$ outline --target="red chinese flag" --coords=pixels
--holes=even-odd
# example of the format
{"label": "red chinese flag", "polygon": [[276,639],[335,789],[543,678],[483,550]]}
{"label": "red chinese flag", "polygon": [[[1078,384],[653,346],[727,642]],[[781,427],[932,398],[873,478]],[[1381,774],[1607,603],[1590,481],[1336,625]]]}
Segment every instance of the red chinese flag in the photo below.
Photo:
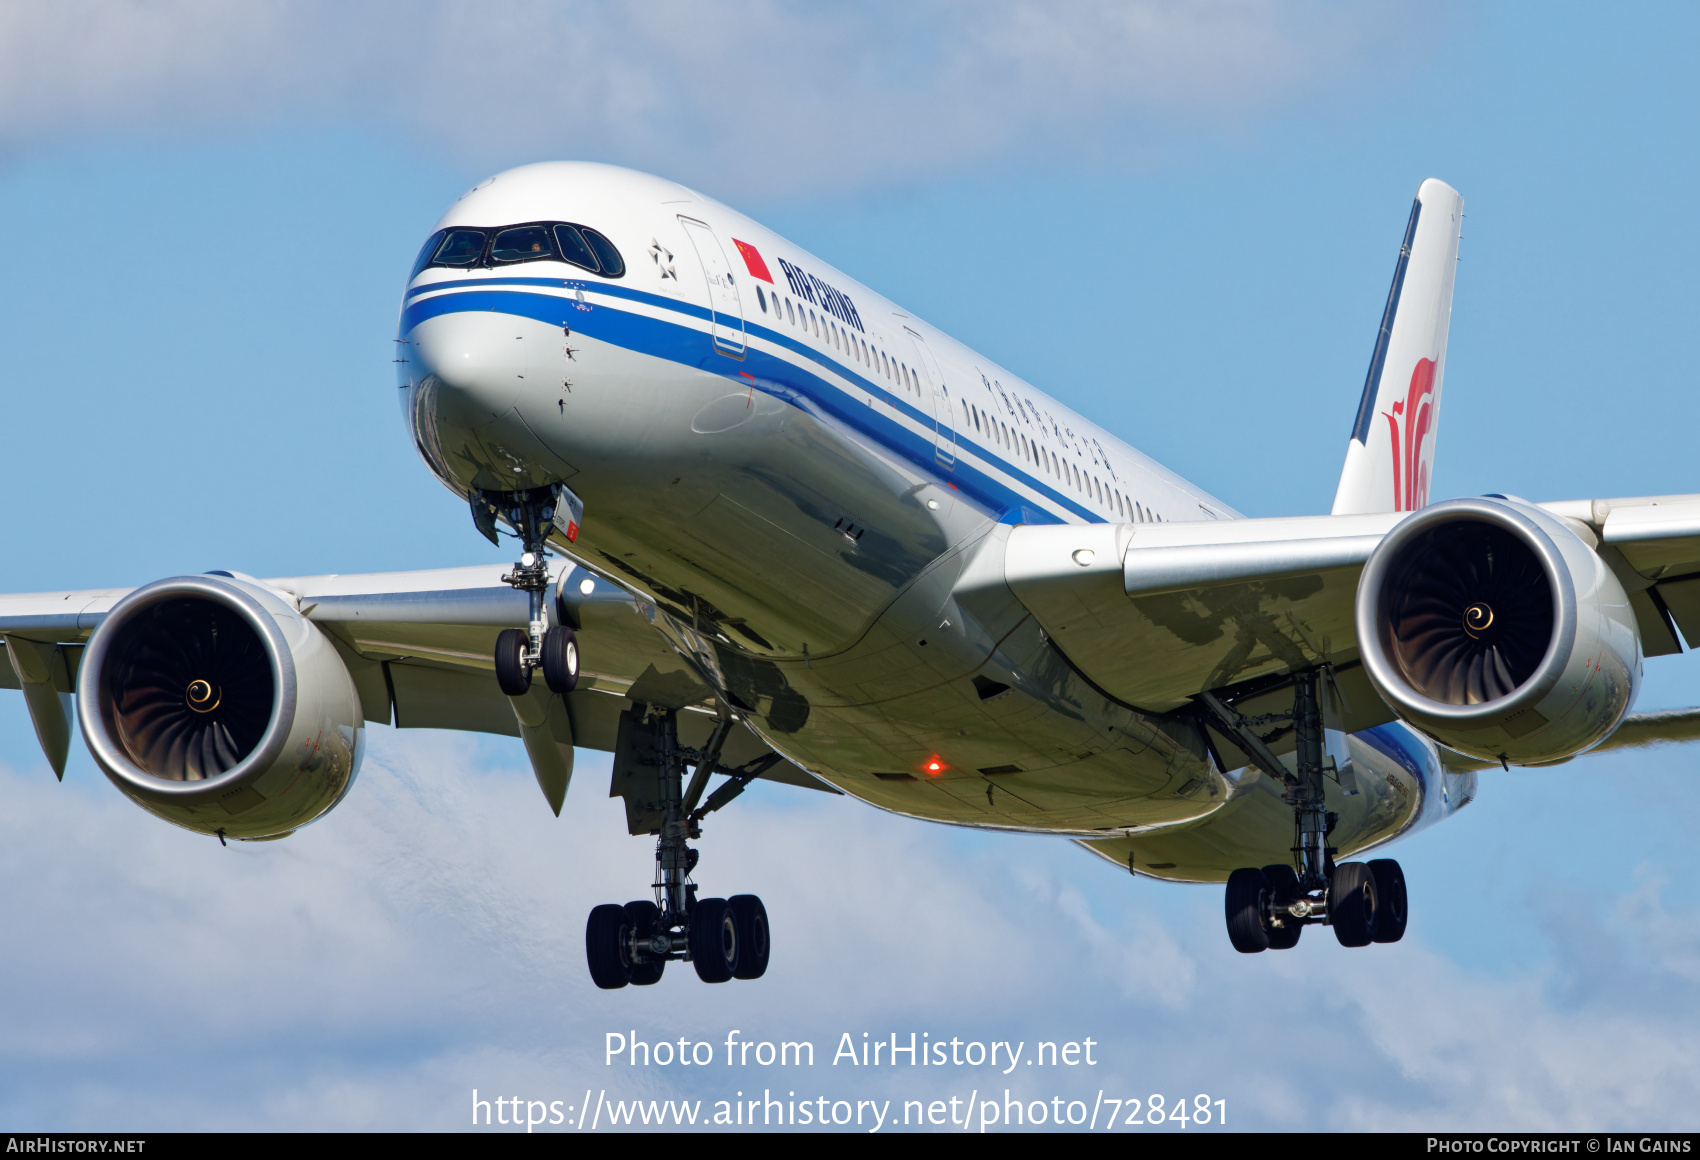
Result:
{"label": "red chinese flag", "polygon": [[752,276],[773,284],[773,280],[766,264],[762,257],[754,246],[734,238],[733,240],[743,258],[748,269]]}

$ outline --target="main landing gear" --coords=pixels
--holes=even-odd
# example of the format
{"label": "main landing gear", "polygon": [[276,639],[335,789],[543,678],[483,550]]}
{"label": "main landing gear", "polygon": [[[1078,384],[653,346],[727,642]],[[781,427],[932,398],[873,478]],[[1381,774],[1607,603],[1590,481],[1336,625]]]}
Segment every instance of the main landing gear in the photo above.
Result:
{"label": "main landing gear", "polygon": [[1242,954],[1295,947],[1305,924],[1331,925],[1340,944],[1349,947],[1400,941],[1407,926],[1405,878],[1396,860],[1335,864],[1333,857],[1337,850],[1326,843],[1338,817],[1326,809],[1324,791],[1323,730],[1315,669],[1296,674],[1292,723],[1296,744],[1296,773],[1285,769],[1247,719],[1209,692],[1200,697],[1217,725],[1265,772],[1282,781],[1296,822],[1292,863],[1234,870],[1228,880],[1225,898],[1226,923],[1231,944]]}
{"label": "main landing gear", "polygon": [[[746,894],[725,898],[699,898],[691,877],[699,852],[686,843],[701,837],[700,819],[730,802],[754,779],[780,759],[772,753],[734,770],[716,764],[733,719],[724,717],[702,751],[678,744],[675,710],[639,704],[623,715],[615,778],[655,778],[653,797],[644,796],[648,787],[629,784],[624,795],[633,830],[650,821],[656,836],[654,899],[598,906],[590,913],[586,930],[586,953],[592,980],[602,989],[657,983],[668,960],[691,961],[700,980],[713,983],[762,977],[769,963],[770,939],[767,912],[758,896]],[[719,771],[731,777],[703,800],[710,773]],[[695,767],[687,788],[682,777],[688,763]]]}
{"label": "main landing gear", "polygon": [[529,597],[528,629],[505,629],[498,635],[494,658],[498,684],[506,696],[524,696],[530,689],[534,672],[540,668],[550,691],[564,695],[576,687],[579,674],[578,646],[572,627],[565,625],[550,626],[547,621],[547,595],[549,581],[545,542],[552,526],[577,539],[576,500],[564,488],[552,487],[512,493],[483,492],[472,499],[473,516],[479,528],[495,543],[495,521],[499,515],[518,532],[525,550],[503,580]]}

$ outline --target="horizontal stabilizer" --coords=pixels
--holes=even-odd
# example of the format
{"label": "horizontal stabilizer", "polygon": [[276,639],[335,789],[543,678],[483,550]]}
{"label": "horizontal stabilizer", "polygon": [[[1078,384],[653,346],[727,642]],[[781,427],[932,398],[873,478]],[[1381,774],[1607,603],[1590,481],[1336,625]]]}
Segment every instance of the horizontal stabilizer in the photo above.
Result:
{"label": "horizontal stabilizer", "polygon": [[[1629,715],[1610,736],[1587,753],[1592,754],[1618,749],[1638,748],[1661,744],[1676,744],[1700,740],[1700,707]],[[1442,761],[1452,772],[1464,772],[1498,767],[1497,763],[1479,760],[1442,749]]]}

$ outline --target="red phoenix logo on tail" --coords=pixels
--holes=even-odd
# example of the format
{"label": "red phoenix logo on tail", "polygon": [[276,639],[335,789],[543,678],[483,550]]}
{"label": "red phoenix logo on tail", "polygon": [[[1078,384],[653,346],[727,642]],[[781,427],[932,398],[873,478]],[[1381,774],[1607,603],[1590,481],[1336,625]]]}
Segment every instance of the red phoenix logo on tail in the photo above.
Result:
{"label": "red phoenix logo on tail", "polygon": [[1411,511],[1426,506],[1428,500],[1433,444],[1424,452],[1435,416],[1434,377],[1436,362],[1425,357],[1417,363],[1413,371],[1407,398],[1393,403],[1391,413],[1381,412],[1389,422],[1394,490],[1394,511]]}

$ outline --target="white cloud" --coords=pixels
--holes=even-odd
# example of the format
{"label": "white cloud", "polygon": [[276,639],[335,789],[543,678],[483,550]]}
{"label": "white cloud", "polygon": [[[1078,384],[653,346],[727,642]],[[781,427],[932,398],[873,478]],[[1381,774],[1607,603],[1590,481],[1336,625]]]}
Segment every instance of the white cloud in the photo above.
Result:
{"label": "white cloud", "polygon": [[484,168],[562,155],[621,161],[725,190],[774,193],[911,183],[972,162],[1018,157],[1038,164],[1083,154],[1111,161],[1150,159],[1159,131],[1236,130],[1307,96],[1378,84],[1423,50],[1436,20],[1423,6],[1401,2],[1377,6],[1256,0],[1036,3],[1031,0],[950,0],[832,5],[740,0],[714,5],[668,0],[643,4],[506,2],[220,3],[215,0],[19,0],[0,8],[0,143],[14,152],[84,134],[239,129],[287,122],[352,122],[405,135],[458,163]]}
{"label": "white cloud", "polygon": [[[1610,944],[1617,955],[1576,966],[1571,947],[1531,971],[1502,976],[1459,966],[1414,934],[1403,945],[1348,952],[1313,930],[1295,952],[1245,957],[1226,948],[1216,891],[1129,880],[1058,840],[958,832],[892,817],[837,797],[763,786],[709,822],[698,877],[712,893],[758,890],[773,913],[777,948],[766,980],[709,987],[676,965],[658,987],[599,993],[584,975],[581,925],[591,904],[641,896],[651,868],[650,842],[624,835],[620,804],[605,797],[606,756],[585,754],[562,819],[549,815],[515,745],[375,730],[370,762],[348,804],[285,842],[223,848],[148,818],[77,767],[64,787],[41,772],[1,775],[0,1024],[0,1117],[12,1128],[448,1127],[464,1125],[472,1091],[581,1102],[586,1086],[622,1098],[712,1098],[769,1087],[837,1097],[944,1098],[1012,1089],[1030,1098],[1207,1093],[1229,1100],[1234,1126],[1361,1128],[1689,1126],[1700,1096],[1691,914],[1669,911],[1652,875],[1627,896],[1567,906],[1566,938]],[[828,1062],[839,1036],[913,1031],[968,1040],[1097,1040],[1098,1068],[862,1072]],[[733,1027],[750,1039],[810,1038],[822,1054],[808,1073],[604,1067],[605,1032],[722,1042]]]}

